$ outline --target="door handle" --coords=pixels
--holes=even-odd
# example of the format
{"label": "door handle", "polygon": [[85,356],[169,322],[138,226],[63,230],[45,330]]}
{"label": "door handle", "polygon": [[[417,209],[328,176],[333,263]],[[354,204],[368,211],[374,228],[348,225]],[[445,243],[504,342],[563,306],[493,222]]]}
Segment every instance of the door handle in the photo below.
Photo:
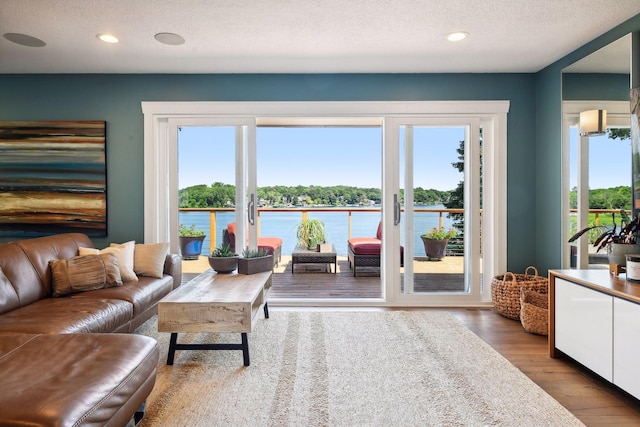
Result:
{"label": "door handle", "polygon": [[401,209],[400,204],[398,200],[398,195],[394,193],[394,225],[396,225],[400,224],[401,214]]}
{"label": "door handle", "polygon": [[247,211],[248,217],[248,221],[250,225],[254,225],[255,223],[255,196],[256,195],[252,194],[250,196],[250,200],[248,206],[248,213]]}

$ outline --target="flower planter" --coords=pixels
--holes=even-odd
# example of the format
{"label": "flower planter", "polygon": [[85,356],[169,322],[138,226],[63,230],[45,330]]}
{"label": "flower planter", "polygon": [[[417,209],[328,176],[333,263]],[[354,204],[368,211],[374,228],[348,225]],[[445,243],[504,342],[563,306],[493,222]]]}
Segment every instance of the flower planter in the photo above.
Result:
{"label": "flower planter", "polygon": [[229,257],[213,257],[209,256],[208,259],[210,265],[212,269],[218,273],[225,274],[231,273],[238,268],[239,256]]}
{"label": "flower planter", "polygon": [[267,271],[272,271],[274,263],[273,255],[267,255],[269,256],[250,258],[238,258],[238,273],[241,274],[249,275]]}
{"label": "flower planter", "polygon": [[449,240],[450,239],[433,239],[421,237],[423,241],[425,249],[426,254],[429,260],[433,260],[438,261],[443,259],[446,255],[446,250]]}
{"label": "flower planter", "polygon": [[183,260],[197,260],[200,255],[202,250],[203,242],[206,236],[179,236],[179,242],[180,250]]}

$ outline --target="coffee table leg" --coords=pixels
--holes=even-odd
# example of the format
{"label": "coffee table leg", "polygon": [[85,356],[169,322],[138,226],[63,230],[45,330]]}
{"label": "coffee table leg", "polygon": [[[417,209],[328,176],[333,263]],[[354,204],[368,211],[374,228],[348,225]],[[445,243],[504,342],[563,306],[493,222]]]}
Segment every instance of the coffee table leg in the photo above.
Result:
{"label": "coffee table leg", "polygon": [[268,319],[269,319],[268,303],[266,301],[263,308],[265,318]]}
{"label": "coffee table leg", "polygon": [[178,333],[171,333],[169,349],[167,359],[167,365],[173,365],[174,358],[176,347]]}
{"label": "coffee table leg", "polygon": [[242,341],[242,346],[243,356],[244,366],[250,366],[249,350],[247,333],[241,333]]}

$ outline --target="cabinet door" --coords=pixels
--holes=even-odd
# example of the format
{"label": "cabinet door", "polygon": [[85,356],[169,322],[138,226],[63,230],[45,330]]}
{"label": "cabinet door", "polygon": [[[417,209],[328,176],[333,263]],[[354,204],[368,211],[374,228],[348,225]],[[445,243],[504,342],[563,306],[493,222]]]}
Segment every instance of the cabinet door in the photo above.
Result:
{"label": "cabinet door", "polygon": [[604,294],[565,280],[557,278],[555,284],[556,305],[555,310],[555,347],[609,381],[613,381],[613,297]]}
{"label": "cabinet door", "polygon": [[614,297],[614,383],[635,397],[640,399],[640,305]]}

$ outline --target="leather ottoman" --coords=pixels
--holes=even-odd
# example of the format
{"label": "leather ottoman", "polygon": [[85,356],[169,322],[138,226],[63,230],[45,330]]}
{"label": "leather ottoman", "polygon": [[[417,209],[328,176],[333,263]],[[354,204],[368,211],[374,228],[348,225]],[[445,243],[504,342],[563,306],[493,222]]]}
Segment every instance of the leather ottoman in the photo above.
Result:
{"label": "leather ottoman", "polygon": [[0,426],[125,426],[142,406],[154,385],[159,354],[157,342],[151,338],[139,335],[117,334],[54,334],[48,335],[12,334],[0,334],[0,375],[2,382],[0,393]]}

